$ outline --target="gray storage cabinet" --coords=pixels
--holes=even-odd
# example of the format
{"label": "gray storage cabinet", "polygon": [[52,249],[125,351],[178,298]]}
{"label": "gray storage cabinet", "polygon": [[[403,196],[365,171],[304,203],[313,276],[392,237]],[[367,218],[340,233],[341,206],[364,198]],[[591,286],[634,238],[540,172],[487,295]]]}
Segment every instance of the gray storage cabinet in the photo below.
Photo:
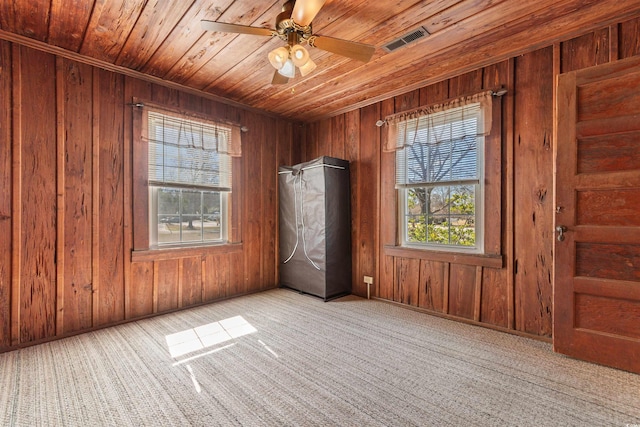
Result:
{"label": "gray storage cabinet", "polygon": [[351,249],[350,186],[349,161],[325,156],[293,166],[280,166],[279,171],[279,237],[280,285],[319,297],[327,300],[351,293]]}

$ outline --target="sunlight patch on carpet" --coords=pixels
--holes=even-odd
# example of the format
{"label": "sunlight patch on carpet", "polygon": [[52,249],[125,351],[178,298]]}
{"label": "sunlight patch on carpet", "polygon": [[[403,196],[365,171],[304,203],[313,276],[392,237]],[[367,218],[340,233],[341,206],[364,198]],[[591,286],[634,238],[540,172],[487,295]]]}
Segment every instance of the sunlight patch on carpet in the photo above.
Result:
{"label": "sunlight patch on carpet", "polygon": [[188,329],[175,333],[164,336],[172,359],[207,348],[212,347],[242,336],[257,332],[257,329],[239,315],[211,323]]}

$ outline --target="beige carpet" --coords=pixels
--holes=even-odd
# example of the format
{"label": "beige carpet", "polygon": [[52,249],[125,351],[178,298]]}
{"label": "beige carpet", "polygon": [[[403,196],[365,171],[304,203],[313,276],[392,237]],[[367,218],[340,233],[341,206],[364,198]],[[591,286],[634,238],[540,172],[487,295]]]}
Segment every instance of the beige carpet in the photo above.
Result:
{"label": "beige carpet", "polygon": [[437,318],[380,302],[348,297],[326,303],[316,298],[278,289],[94,332],[0,355],[0,425],[8,426],[404,426],[622,426],[640,424],[640,376],[553,355],[549,344]]}

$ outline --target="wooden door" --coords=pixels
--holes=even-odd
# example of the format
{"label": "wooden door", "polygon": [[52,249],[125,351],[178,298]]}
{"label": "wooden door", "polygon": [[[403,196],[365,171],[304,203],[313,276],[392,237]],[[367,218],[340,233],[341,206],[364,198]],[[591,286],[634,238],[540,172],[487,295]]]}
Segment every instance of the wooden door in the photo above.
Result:
{"label": "wooden door", "polygon": [[[577,358],[640,373],[640,57],[636,57],[561,75],[558,80],[557,101],[556,175],[555,192],[556,202],[553,319],[553,342],[555,351]],[[559,227],[565,227],[560,241]]]}

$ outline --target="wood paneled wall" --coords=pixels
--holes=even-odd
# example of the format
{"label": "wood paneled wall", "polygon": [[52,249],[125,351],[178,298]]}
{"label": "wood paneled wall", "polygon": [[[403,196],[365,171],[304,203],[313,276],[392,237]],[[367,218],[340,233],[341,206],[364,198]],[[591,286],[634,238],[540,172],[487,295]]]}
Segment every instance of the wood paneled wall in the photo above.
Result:
{"label": "wood paneled wall", "polygon": [[[351,160],[352,174],[353,276],[355,294],[367,296],[363,275],[374,276],[374,296],[454,318],[541,337],[552,337],[552,318],[553,216],[553,149],[554,83],[556,74],[640,54],[640,18],[637,18],[471,72],[350,112],[306,125],[301,158],[306,161],[325,154]],[[453,97],[501,87],[509,90],[502,100],[501,195],[501,235],[502,267],[487,266],[469,259],[396,249],[396,193],[394,189],[394,155],[381,152],[381,140],[385,138],[384,129],[375,126],[376,121],[386,116]]]}
{"label": "wood paneled wall", "polygon": [[[8,42],[0,41],[0,351],[149,315],[227,297],[275,287],[277,283],[277,166],[292,163],[293,125],[289,122],[96,68]],[[136,165],[132,155],[132,98],[246,125],[250,130],[243,134],[243,157],[234,163],[234,244],[203,249],[137,253],[132,251],[136,230],[133,221],[133,176],[145,167]]]}
{"label": "wood paneled wall", "polygon": [[[277,167],[329,154],[351,161],[354,294],[367,295],[363,275],[374,276],[374,296],[446,316],[543,337],[550,337],[553,252],[553,119],[554,79],[556,74],[640,54],[640,18],[605,28],[355,110],[313,123],[296,124],[111,72],[0,40],[0,351],[213,300],[271,288],[277,286]],[[509,91],[501,101],[502,119],[500,158],[500,201],[500,266],[458,257],[434,256],[394,249],[396,224],[393,155],[381,152],[382,131],[374,123],[385,116],[452,97],[502,86]],[[234,163],[234,245],[169,252],[135,251],[134,175],[140,171],[132,155],[133,133],[131,102],[134,98],[248,125],[250,131],[243,135],[243,157]]]}

